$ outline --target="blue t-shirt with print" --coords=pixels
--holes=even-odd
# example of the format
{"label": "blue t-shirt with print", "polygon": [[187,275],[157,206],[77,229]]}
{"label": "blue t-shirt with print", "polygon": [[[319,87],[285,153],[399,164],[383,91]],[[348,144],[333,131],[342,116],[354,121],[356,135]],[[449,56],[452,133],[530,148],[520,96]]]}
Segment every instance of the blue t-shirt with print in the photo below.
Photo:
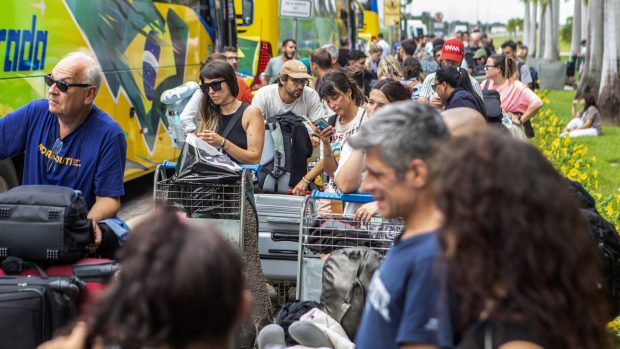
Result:
{"label": "blue t-shirt with print", "polygon": [[441,292],[435,266],[436,258],[440,252],[435,232],[428,232],[402,240],[398,239],[380,267],[374,275],[370,285],[363,316],[355,341],[357,349],[376,348],[397,348],[406,344],[419,344],[436,345],[443,348],[453,347],[453,330],[448,303],[439,300],[444,299]]}
{"label": "blue t-shirt with print", "polygon": [[32,102],[0,118],[0,159],[9,158],[25,151],[23,185],[42,184],[65,186],[82,191],[89,209],[93,206],[96,196],[107,197],[117,197],[124,194],[123,183],[127,143],[121,127],[105,112],[93,105],[89,115],[81,125],[63,139],[59,139],[59,125],[57,116],[49,111],[49,105],[46,98]]}

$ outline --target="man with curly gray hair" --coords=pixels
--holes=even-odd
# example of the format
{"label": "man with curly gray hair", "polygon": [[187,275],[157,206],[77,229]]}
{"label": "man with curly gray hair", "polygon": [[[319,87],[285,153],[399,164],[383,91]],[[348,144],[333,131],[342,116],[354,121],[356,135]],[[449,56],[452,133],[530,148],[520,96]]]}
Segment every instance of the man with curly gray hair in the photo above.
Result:
{"label": "man with curly gray hair", "polygon": [[374,348],[435,348],[452,347],[452,321],[450,311],[444,298],[440,300],[442,293],[435,277],[435,261],[440,252],[436,235],[441,223],[441,216],[435,205],[430,188],[428,161],[439,145],[449,137],[449,132],[439,113],[428,105],[409,102],[397,102],[384,107],[363,125],[358,133],[350,137],[348,141],[353,148],[365,151],[367,175],[360,190],[373,194],[381,216],[387,218],[404,217],[406,227],[396,240],[393,248],[373,277],[366,300],[365,311],[355,340],[357,349]]}

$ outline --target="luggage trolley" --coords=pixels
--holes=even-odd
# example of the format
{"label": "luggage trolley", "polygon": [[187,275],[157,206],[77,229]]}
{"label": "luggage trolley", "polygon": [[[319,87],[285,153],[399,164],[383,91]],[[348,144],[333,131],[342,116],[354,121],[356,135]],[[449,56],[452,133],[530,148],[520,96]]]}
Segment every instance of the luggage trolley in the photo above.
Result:
{"label": "luggage trolley", "polygon": [[322,272],[324,261],[333,250],[350,247],[367,247],[377,251],[384,255],[393,245],[393,241],[402,230],[405,225],[401,219],[387,219],[379,217],[373,217],[368,223],[354,220],[350,217],[339,214],[322,215],[318,211],[316,201],[320,199],[338,200],[344,203],[368,203],[374,200],[371,194],[344,194],[326,193],[316,190],[304,199],[300,227],[297,285],[297,299],[304,300],[320,301],[322,285]]}
{"label": "luggage trolley", "polygon": [[197,177],[190,180],[178,179],[167,176],[166,170],[171,170],[177,166],[174,162],[165,161],[157,166],[154,177],[154,186],[153,190],[154,200],[168,206],[174,206],[183,209],[187,215],[190,224],[208,224],[216,226],[223,234],[242,249],[243,245],[242,233],[243,235],[244,215],[246,202],[242,196],[246,195],[247,184],[251,183],[252,173],[260,170],[260,165],[240,165],[243,170],[240,174],[239,179],[224,182],[210,181],[208,177],[201,178]]}

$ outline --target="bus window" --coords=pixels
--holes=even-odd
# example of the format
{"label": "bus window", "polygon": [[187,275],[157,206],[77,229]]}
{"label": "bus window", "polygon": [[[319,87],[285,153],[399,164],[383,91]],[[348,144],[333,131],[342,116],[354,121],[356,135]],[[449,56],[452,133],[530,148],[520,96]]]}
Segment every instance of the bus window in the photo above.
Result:
{"label": "bus window", "polygon": [[254,13],[253,15],[254,9],[254,1],[252,0],[243,0],[242,3],[242,9],[241,7],[242,12],[241,17],[243,25],[247,26],[248,25],[252,25],[254,21]]}

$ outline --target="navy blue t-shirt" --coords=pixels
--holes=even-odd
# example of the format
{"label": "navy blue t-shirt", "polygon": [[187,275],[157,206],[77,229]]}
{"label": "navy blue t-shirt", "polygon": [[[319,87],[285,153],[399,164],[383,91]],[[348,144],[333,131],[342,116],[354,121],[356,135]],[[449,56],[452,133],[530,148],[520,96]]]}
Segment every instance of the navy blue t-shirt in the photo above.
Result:
{"label": "navy blue t-shirt", "polygon": [[451,94],[446,102],[445,110],[461,107],[469,108],[474,109],[484,115],[484,114],[474,96],[468,91],[461,88],[456,88]]}
{"label": "navy blue t-shirt", "polygon": [[363,316],[355,341],[357,349],[374,348],[397,348],[406,344],[420,344],[435,345],[445,348],[453,347],[453,330],[448,303],[439,301],[445,293],[441,292],[435,266],[435,260],[439,253],[439,248],[435,231],[418,235],[402,240],[398,240],[374,275],[370,285]]}
{"label": "navy blue t-shirt", "polygon": [[81,125],[63,139],[59,141],[59,125],[57,116],[49,111],[49,105],[47,99],[39,99],[32,102],[0,118],[0,159],[8,158],[25,151],[23,184],[44,184],[64,186],[82,191],[89,209],[93,206],[96,196],[107,197],[117,197],[124,194],[123,183],[127,144],[122,128],[108,115],[94,105],[89,115]]}

